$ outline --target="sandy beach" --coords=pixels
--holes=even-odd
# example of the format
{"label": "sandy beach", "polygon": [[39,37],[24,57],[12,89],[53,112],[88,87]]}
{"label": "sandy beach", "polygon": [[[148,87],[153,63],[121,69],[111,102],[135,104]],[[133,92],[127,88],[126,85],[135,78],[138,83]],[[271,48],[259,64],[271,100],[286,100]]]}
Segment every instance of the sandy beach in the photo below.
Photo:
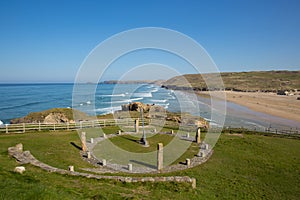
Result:
{"label": "sandy beach", "polygon": [[[296,121],[300,123],[300,100],[297,100],[297,96],[288,96],[278,95],[274,93],[249,92],[241,92],[225,91],[227,101],[229,101],[240,105],[245,106],[252,110],[284,118]],[[201,94],[208,95],[210,94],[207,92],[201,92]],[[218,91],[214,91],[210,93],[218,93]]]}

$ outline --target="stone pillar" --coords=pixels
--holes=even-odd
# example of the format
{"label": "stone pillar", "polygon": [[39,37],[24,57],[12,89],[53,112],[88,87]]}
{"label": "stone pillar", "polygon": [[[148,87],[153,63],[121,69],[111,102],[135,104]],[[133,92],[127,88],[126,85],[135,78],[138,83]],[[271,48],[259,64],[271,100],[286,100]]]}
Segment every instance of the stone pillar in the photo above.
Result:
{"label": "stone pillar", "polygon": [[139,132],[139,119],[136,119],[135,122],[134,126],[136,134],[137,133]]}
{"label": "stone pillar", "polygon": [[163,143],[158,143],[157,148],[157,170],[159,170],[163,169]]}
{"label": "stone pillar", "polygon": [[82,132],[81,135],[82,151],[86,152],[87,151],[86,140],[86,133],[84,132]]}
{"label": "stone pillar", "polygon": [[205,155],[206,157],[205,152],[200,152],[196,155],[199,157],[205,157]]}
{"label": "stone pillar", "polygon": [[128,170],[131,171],[132,171],[132,164],[128,164]]}
{"label": "stone pillar", "polygon": [[89,151],[87,151],[87,158],[90,159],[91,157],[91,152]]}
{"label": "stone pillar", "polygon": [[172,136],[174,133],[174,131],[172,129],[171,132]]}
{"label": "stone pillar", "polygon": [[118,130],[118,135],[121,135],[121,130]]}
{"label": "stone pillar", "polygon": [[196,138],[195,139],[197,144],[200,144],[201,142],[201,137],[200,139],[201,133],[200,127],[198,127],[196,133]]}
{"label": "stone pillar", "polygon": [[187,157],[186,162],[187,167],[190,167],[191,163],[190,158],[189,160]]}
{"label": "stone pillar", "polygon": [[90,140],[91,145],[92,144],[94,143],[94,139],[92,137]]}
{"label": "stone pillar", "polygon": [[103,138],[107,138],[106,134],[104,132],[103,134]]}
{"label": "stone pillar", "polygon": [[16,145],[17,151],[19,152],[23,152],[23,145],[24,144],[20,143]]}
{"label": "stone pillar", "polygon": [[189,133],[188,134],[187,132],[186,137],[189,138]]}
{"label": "stone pillar", "polygon": [[206,150],[210,149],[209,148],[208,144],[204,144],[204,149]]}
{"label": "stone pillar", "polygon": [[196,187],[196,179],[194,178],[192,178],[192,188],[195,189]]}
{"label": "stone pillar", "polygon": [[102,166],[106,166],[107,164],[106,159],[103,159],[102,162]]}
{"label": "stone pillar", "polygon": [[68,170],[71,172],[74,172],[74,166],[68,166]]}

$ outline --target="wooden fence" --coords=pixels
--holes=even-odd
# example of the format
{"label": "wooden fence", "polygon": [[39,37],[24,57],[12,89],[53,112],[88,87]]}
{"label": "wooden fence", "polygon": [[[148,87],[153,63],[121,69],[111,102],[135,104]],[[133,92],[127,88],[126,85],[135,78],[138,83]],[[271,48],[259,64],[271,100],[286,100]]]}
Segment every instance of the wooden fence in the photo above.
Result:
{"label": "wooden fence", "polygon": [[75,123],[52,123],[54,124],[46,123],[48,124],[42,123],[33,123],[11,124],[7,124],[0,126],[0,133],[22,133],[36,131],[49,131],[68,130],[66,131],[72,130],[88,128],[99,127],[113,126],[117,124],[118,125],[133,125],[134,121],[133,119],[104,119],[89,121],[82,121]]}

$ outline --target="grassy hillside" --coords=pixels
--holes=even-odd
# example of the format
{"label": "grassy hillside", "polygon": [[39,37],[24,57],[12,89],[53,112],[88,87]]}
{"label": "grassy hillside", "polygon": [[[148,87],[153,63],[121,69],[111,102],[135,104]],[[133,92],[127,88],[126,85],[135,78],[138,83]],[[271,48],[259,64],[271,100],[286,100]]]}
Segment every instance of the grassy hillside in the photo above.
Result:
{"label": "grassy hillside", "polygon": [[50,173],[29,165],[25,165],[27,171],[22,175],[13,173],[13,168],[19,164],[7,155],[7,148],[21,142],[26,150],[30,150],[33,155],[43,162],[59,168],[67,169],[68,165],[74,165],[76,170],[82,167],[92,167],[80,158],[78,149],[70,143],[80,144],[77,132],[48,132],[44,133],[35,133],[0,135],[0,199],[299,199],[300,167],[300,140],[257,135],[244,135],[244,137],[222,134],[219,141],[214,149],[214,153],[208,162],[197,167],[171,174],[172,175],[185,175],[197,178],[197,188],[193,190],[190,184],[180,183],[123,183],[107,180],[97,180]]}
{"label": "grassy hillside", "polygon": [[[291,90],[296,89],[300,90],[300,71],[257,71],[253,72],[230,72],[220,73],[226,90],[245,91],[261,91],[268,92],[272,91],[275,92],[278,90]],[[210,80],[212,83],[220,75],[216,74],[187,74],[189,75],[178,76],[170,79],[163,83],[163,87],[171,89],[179,89],[192,90],[190,89],[199,90],[209,90],[204,80]],[[213,83],[210,87],[210,91],[221,88]]]}
{"label": "grassy hillside", "polygon": [[88,119],[89,117],[84,113],[80,111],[74,109],[66,108],[53,108],[48,110],[37,112],[32,112],[30,113],[26,116],[19,118],[18,118],[11,120],[12,125],[13,124],[18,123],[34,123],[43,122],[48,115],[51,114],[62,114],[69,120],[74,120],[74,115],[79,119]]}

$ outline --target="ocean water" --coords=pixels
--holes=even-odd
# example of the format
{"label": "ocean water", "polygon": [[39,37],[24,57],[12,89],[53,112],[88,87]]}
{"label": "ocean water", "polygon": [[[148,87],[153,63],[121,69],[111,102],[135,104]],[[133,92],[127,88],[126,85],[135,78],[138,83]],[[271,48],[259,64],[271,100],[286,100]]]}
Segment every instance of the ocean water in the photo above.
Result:
{"label": "ocean water", "polygon": [[[31,112],[36,112],[58,107],[63,108],[71,107],[85,112],[90,115],[98,115],[110,113],[121,109],[121,105],[133,102],[141,102],[149,104],[154,104],[162,106],[168,110],[174,112],[184,111],[195,115],[199,115],[209,120],[211,119],[211,103],[210,99],[200,97],[196,97],[190,94],[184,92],[168,90],[155,85],[145,84],[101,84],[97,85],[87,84],[77,85],[75,90],[73,84],[0,84],[1,103],[0,106],[0,119],[2,123],[8,124],[11,119],[25,116]],[[245,107],[232,103],[227,102],[227,112],[225,116],[225,126],[236,127],[255,128],[258,130],[263,130],[269,126],[281,128],[291,127],[295,128],[300,124],[297,122],[249,110]],[[218,121],[211,121],[211,125],[219,126]]]}

